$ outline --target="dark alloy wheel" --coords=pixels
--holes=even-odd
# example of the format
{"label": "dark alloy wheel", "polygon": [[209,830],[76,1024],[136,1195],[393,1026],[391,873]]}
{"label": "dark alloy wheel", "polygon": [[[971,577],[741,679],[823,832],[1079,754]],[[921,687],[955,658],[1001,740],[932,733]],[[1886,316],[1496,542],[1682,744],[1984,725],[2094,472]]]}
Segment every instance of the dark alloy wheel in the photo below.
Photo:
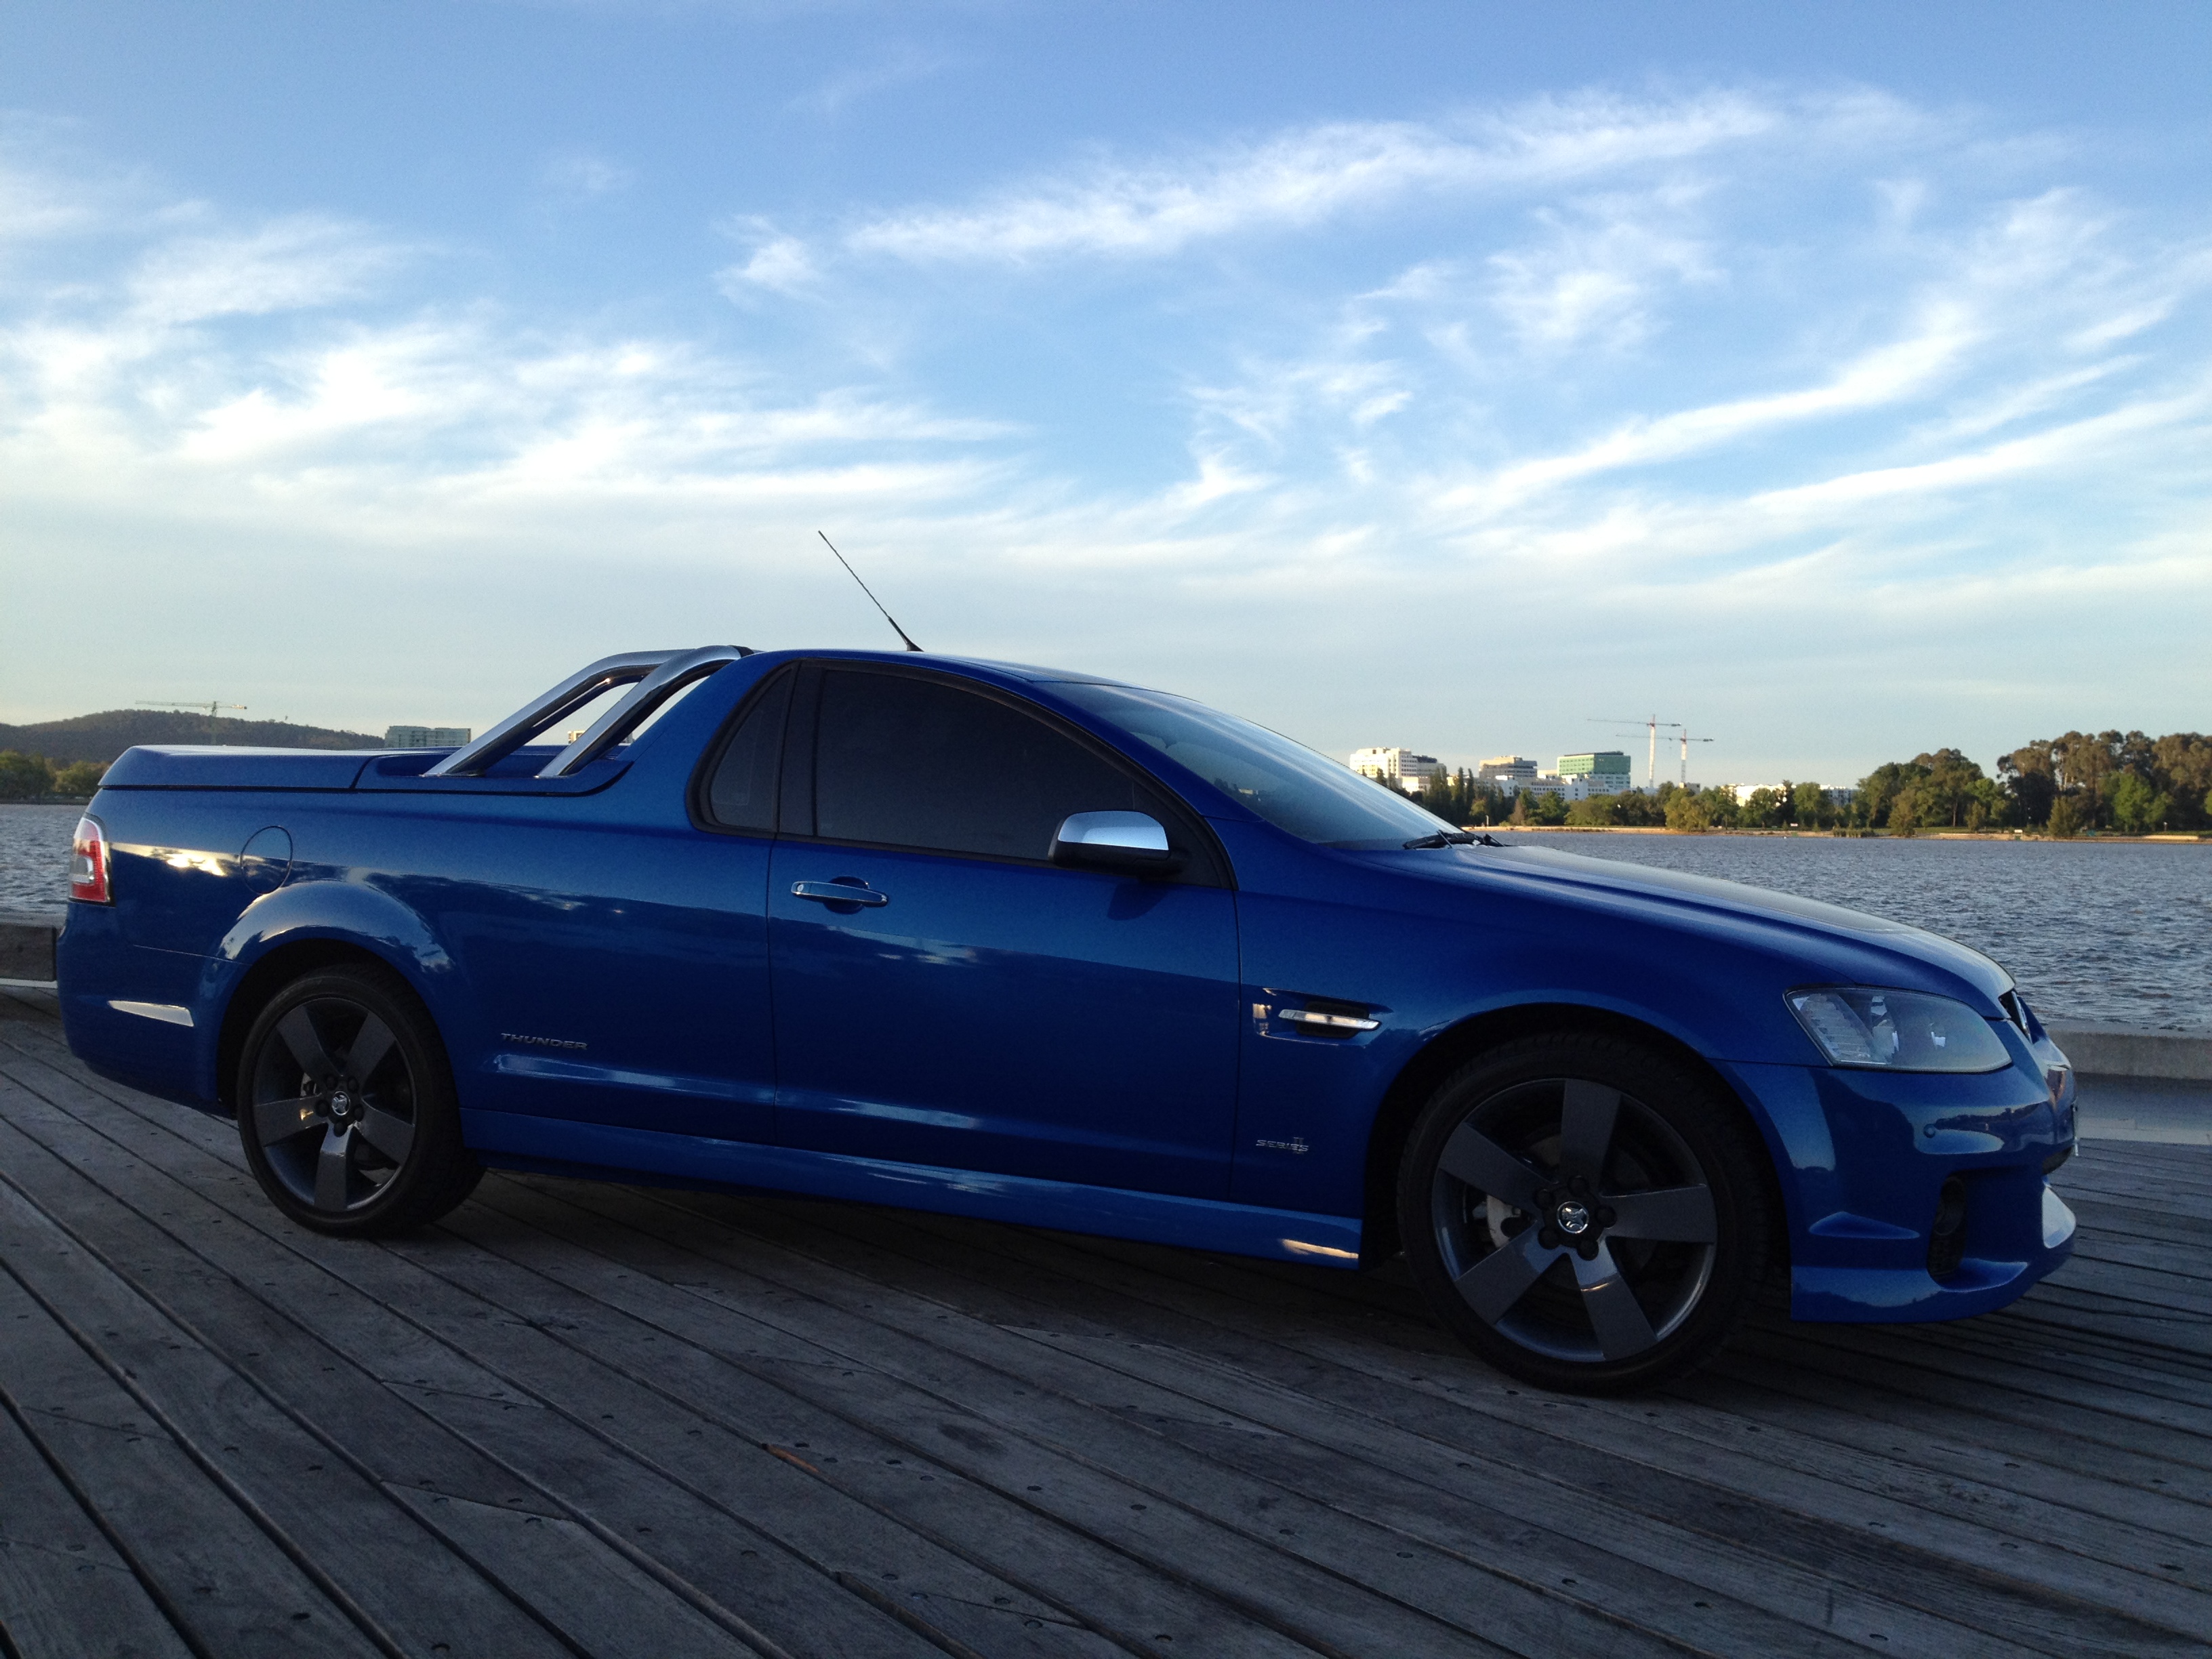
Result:
{"label": "dark alloy wheel", "polygon": [[340,1235],[372,1236],[404,1231],[434,1220],[465,1199],[482,1171],[462,1143],[446,1055],[428,1013],[396,975],[363,965],[321,970],[286,985],[256,1018],[243,1047],[237,1094],[240,1136],[250,1167],[270,1199],[292,1218],[315,1230]]}
{"label": "dark alloy wheel", "polygon": [[1493,1365],[1546,1389],[1607,1394],[1641,1388],[1695,1367],[1717,1352],[1747,1309],[1765,1268],[1770,1205],[1758,1161],[1765,1155],[1739,1109],[1717,1097],[1713,1084],[1665,1055],[1613,1036],[1561,1033],[1515,1040],[1460,1069],[1437,1091],[1415,1123],[1400,1171],[1398,1214],[1413,1277],[1440,1320]]}

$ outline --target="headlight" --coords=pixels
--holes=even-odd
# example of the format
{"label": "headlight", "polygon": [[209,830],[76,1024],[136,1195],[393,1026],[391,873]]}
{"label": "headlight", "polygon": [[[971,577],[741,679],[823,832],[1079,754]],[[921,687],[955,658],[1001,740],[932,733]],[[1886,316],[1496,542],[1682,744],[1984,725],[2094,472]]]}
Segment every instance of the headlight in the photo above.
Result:
{"label": "headlight", "polygon": [[1875,988],[1841,987],[1790,992],[1786,1000],[1802,1025],[1832,1065],[1925,1073],[1985,1073],[2008,1066],[2012,1059],[1986,1020],[1965,1004],[1948,998]]}

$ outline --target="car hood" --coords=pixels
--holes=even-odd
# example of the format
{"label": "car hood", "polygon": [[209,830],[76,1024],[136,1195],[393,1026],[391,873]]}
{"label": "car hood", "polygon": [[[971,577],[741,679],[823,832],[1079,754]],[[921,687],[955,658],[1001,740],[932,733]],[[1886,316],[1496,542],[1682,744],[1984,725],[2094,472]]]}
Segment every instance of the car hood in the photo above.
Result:
{"label": "car hood", "polygon": [[1472,847],[1390,856],[1394,861],[1419,857],[1429,863],[1399,868],[1431,878],[1489,886],[1503,882],[1601,906],[1631,906],[1649,919],[1654,904],[1678,925],[1697,926],[1698,919],[1751,919],[1796,933],[1807,940],[1838,939],[1911,959],[1979,989],[1992,1001],[2014,987],[2012,975],[1978,951],[1921,927],[1792,894],[1713,878],[1537,847],[1510,845],[1502,848]]}

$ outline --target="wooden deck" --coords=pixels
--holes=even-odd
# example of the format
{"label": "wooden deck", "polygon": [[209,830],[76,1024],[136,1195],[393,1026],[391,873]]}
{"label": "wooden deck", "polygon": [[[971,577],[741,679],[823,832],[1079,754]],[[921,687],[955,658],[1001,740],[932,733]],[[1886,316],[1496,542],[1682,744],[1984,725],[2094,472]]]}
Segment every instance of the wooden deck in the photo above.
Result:
{"label": "wooden deck", "polygon": [[734,1198],[494,1176],[445,1228],[400,1244],[334,1243],[285,1225],[256,1193],[228,1127],[90,1079],[61,1047],[49,997],[0,992],[0,1652],[8,1656],[536,1655],[1425,1655],[2204,1654],[2212,1620],[2212,1150],[2115,1145],[2085,1152],[2062,1182],[2085,1223],[2075,1262],[2010,1311],[1953,1327],[1754,1328],[1714,1370],[1662,1397],[1607,1404],[1510,1387],[1438,1336],[1395,1276],[1358,1277],[828,1203]]}

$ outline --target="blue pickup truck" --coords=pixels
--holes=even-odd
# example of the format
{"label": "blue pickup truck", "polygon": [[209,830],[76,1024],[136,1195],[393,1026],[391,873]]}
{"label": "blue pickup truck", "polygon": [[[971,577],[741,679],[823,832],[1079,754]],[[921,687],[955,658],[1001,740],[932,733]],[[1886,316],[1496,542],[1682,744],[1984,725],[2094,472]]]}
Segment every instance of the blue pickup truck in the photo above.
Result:
{"label": "blue pickup truck", "polygon": [[1176,696],[1085,675],[925,654],[708,648],[614,656],[575,673],[461,750],[362,753],[138,747],[112,767],[80,828],[58,972],[69,1042],[100,1073],[234,1122],[270,1200],[303,1226],[347,1236],[420,1227],[464,1200],[485,1166],[813,1194],[1349,1268],[1404,1256],[1439,1320],[1492,1364],[1547,1388],[1617,1392],[1682,1371],[1718,1348],[1770,1273],[1786,1273],[1794,1317],[1836,1321],[1942,1320],[2002,1306],[2066,1258],[2075,1222],[2046,1180],[2074,1148],[2072,1073],[2001,967],[1931,933],[1777,893],[1475,836],[1268,730]]}

